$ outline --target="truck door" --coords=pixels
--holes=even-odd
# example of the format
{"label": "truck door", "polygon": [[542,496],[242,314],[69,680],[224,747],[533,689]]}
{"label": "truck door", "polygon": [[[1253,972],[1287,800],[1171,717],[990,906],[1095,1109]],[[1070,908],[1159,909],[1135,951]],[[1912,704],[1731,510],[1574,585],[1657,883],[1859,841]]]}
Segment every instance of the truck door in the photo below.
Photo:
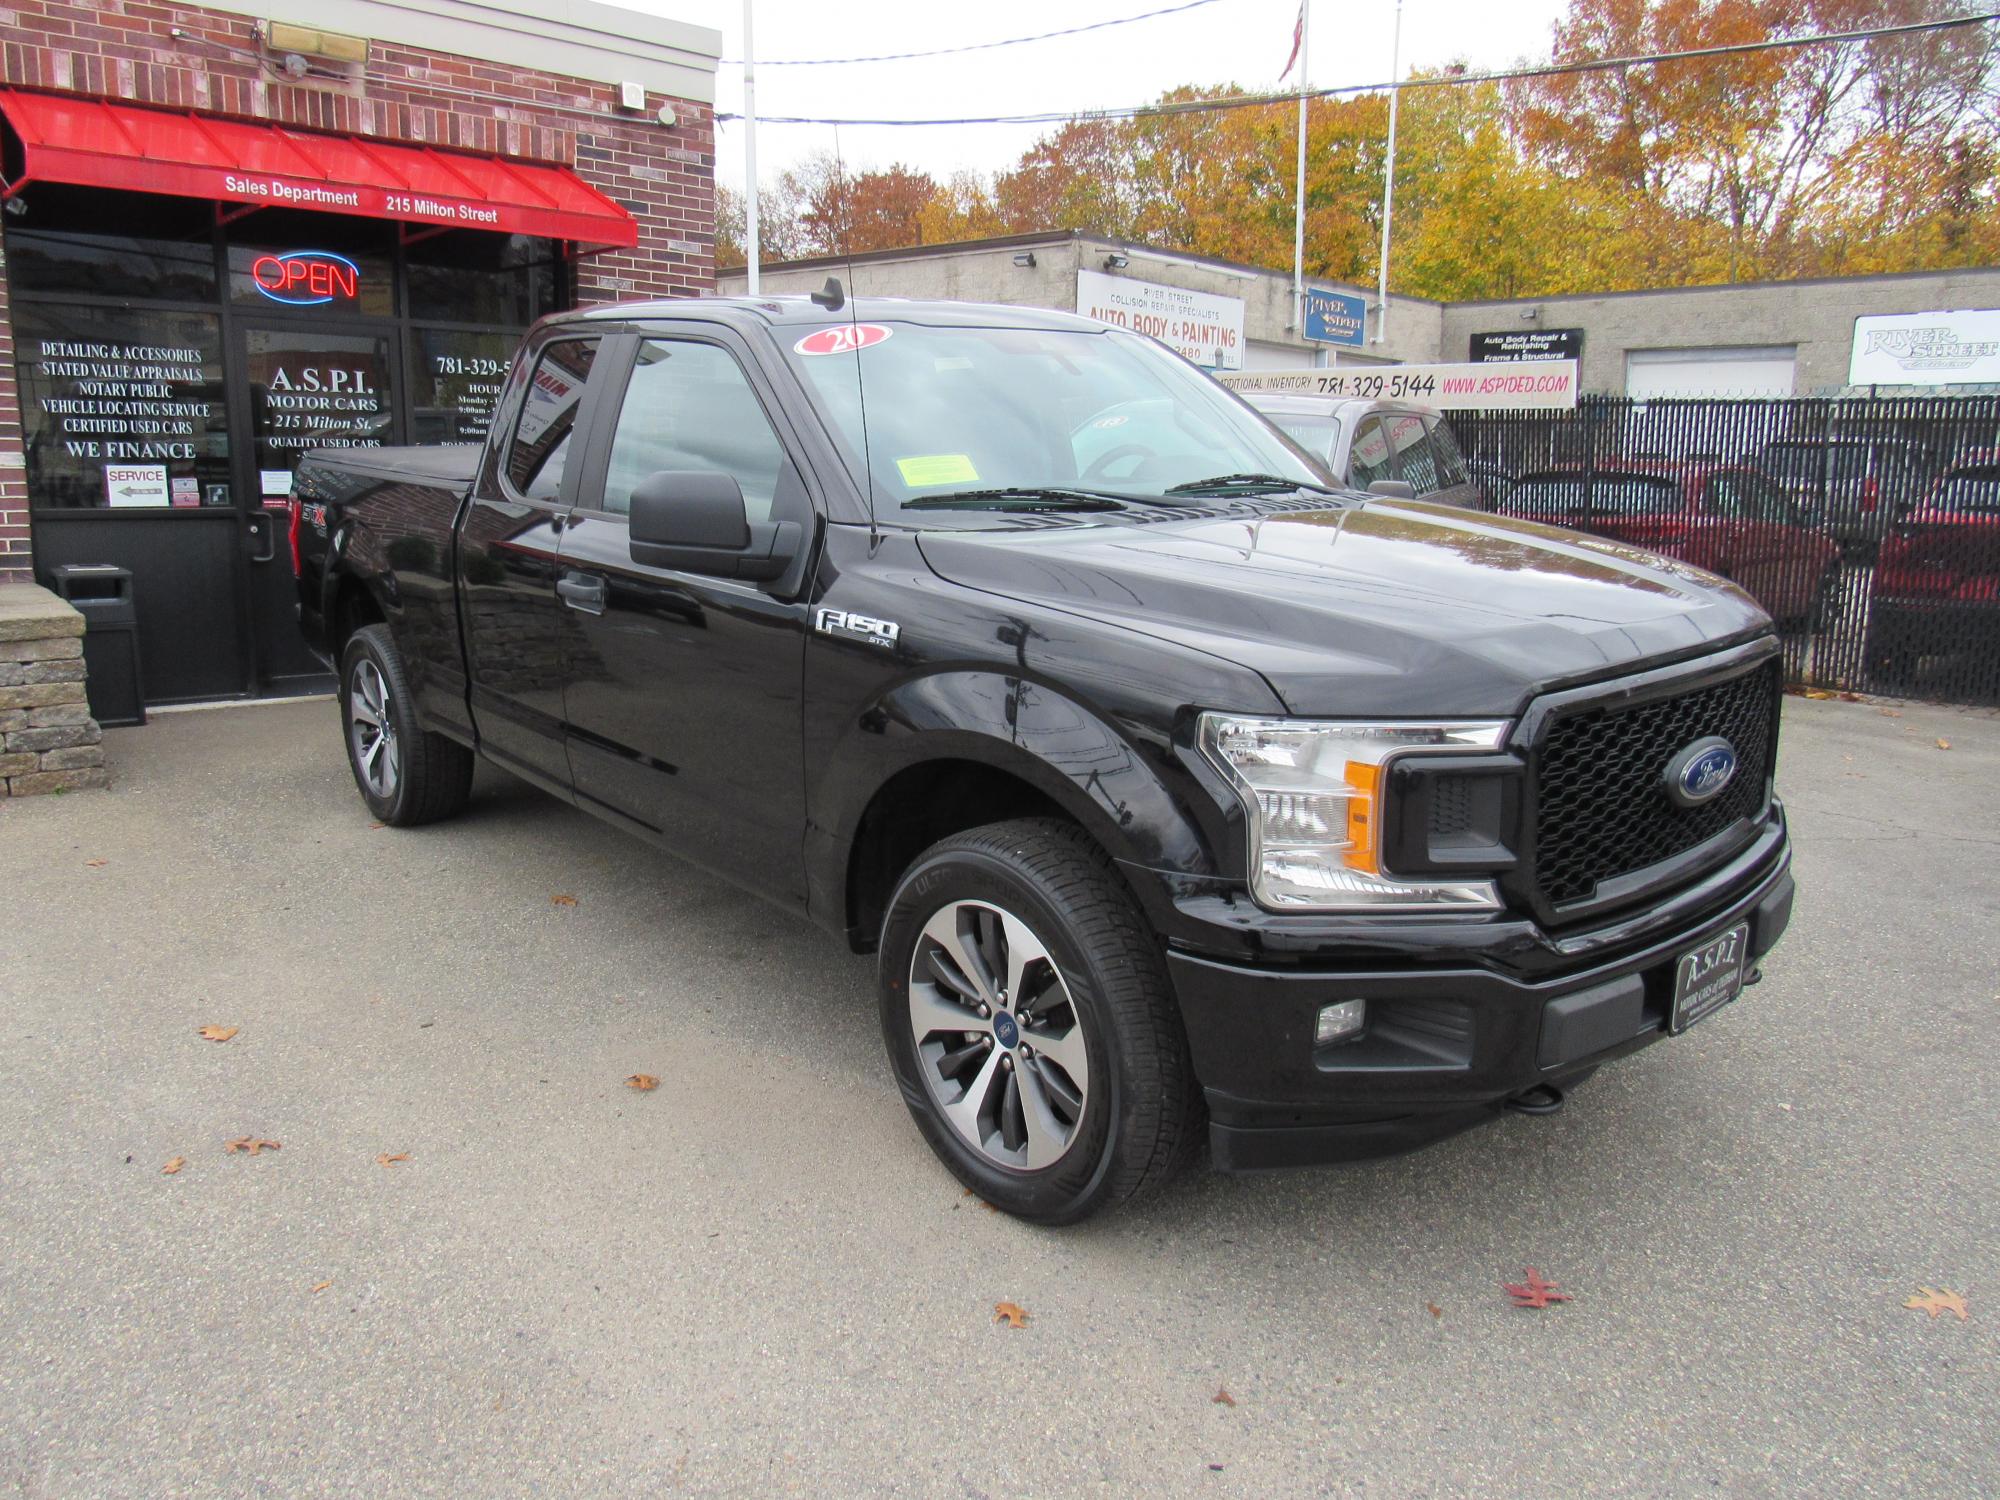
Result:
{"label": "truck door", "polygon": [[813,505],[781,432],[777,401],[734,336],[707,324],[706,331],[661,331],[620,339],[617,359],[628,368],[617,410],[600,418],[595,452],[561,536],[559,590],[568,744],[577,797],[626,818],[666,847],[726,876],[772,885],[803,899],[802,843],[804,824],[801,699],[806,623],[803,557],[790,580],[761,584],[642,564],[632,557],[628,518],[633,488],[661,470],[728,474],[741,487],[750,521],[799,520],[811,536]]}
{"label": "truck door", "polygon": [[547,340],[522,352],[530,373],[501,421],[511,423],[503,438],[497,432],[475,484],[456,550],[460,615],[467,659],[470,706],[482,748],[498,762],[568,796],[572,780],[561,727],[563,708],[556,573],[560,529],[576,490],[591,374],[603,339],[557,328]]}

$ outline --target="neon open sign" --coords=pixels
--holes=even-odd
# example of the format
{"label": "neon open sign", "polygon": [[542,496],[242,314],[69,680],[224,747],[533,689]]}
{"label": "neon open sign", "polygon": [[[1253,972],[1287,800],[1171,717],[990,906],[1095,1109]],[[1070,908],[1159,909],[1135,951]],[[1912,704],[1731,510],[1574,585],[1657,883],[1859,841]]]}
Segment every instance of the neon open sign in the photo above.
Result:
{"label": "neon open sign", "polygon": [[258,292],[271,300],[289,305],[306,306],[358,300],[359,268],[354,262],[336,253],[316,250],[299,250],[280,254],[262,254],[251,265],[251,275]]}

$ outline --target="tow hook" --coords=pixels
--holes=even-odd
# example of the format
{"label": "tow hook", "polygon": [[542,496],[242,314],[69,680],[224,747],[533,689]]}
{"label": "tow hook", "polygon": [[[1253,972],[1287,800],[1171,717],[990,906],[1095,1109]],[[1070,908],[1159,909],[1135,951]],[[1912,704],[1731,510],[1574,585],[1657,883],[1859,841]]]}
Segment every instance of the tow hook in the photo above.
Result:
{"label": "tow hook", "polygon": [[1504,1101],[1504,1107],[1513,1112],[1534,1116],[1554,1115],[1562,1110],[1566,1101],[1566,1095],[1562,1090],[1548,1083],[1542,1083]]}

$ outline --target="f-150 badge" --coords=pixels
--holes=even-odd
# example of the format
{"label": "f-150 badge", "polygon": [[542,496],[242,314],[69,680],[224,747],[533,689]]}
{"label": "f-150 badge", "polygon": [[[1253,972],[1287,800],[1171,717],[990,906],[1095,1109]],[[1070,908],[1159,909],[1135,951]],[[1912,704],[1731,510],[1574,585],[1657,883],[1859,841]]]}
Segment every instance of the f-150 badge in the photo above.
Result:
{"label": "f-150 badge", "polygon": [[883,646],[895,646],[901,628],[898,623],[830,608],[820,608],[815,614],[815,630],[837,636],[845,636]]}

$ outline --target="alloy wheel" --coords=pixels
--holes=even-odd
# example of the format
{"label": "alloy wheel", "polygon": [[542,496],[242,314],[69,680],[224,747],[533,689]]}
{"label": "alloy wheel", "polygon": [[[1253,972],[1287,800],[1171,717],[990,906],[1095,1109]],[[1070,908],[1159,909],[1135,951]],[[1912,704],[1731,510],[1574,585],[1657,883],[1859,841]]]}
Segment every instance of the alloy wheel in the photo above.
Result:
{"label": "alloy wheel", "polygon": [[396,737],[388,685],[376,662],[364,656],[355,662],[349,681],[348,708],[350,745],[356,769],[370,794],[385,801],[393,798],[400,776],[400,749]]}
{"label": "alloy wheel", "polygon": [[919,1068],[931,1097],[959,1136],[989,1162],[1005,1168],[1035,1171],[1052,1166],[1068,1152],[1081,1125],[1088,1089],[1088,1055],[1086,1038],[1068,986],[1045,944],[1017,916],[987,902],[955,901],[935,912],[920,933],[913,952],[908,989],[910,1018]]}

